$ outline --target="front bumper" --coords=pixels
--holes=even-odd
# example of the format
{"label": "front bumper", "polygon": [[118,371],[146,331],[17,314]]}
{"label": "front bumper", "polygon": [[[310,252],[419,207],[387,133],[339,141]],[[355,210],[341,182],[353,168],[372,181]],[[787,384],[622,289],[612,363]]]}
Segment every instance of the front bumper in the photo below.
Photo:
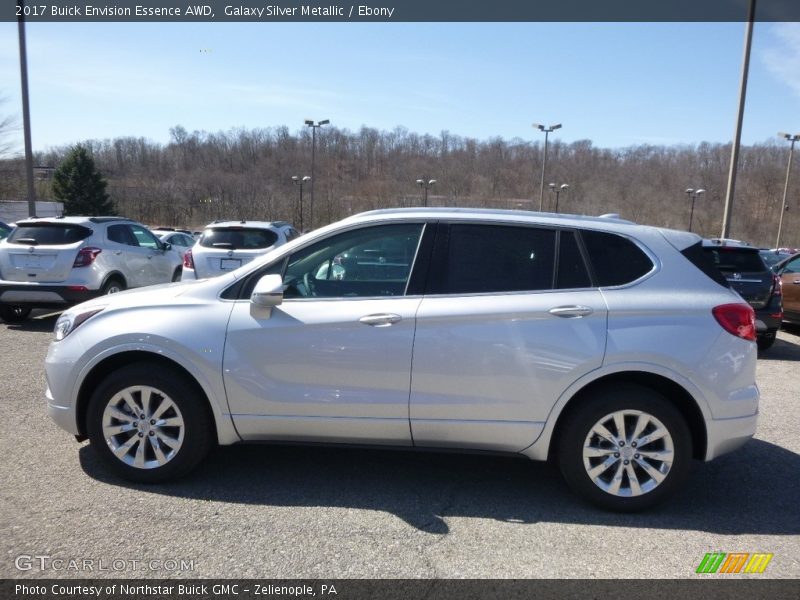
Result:
{"label": "front bumper", "polygon": [[64,406],[57,404],[52,395],[50,388],[48,387],[46,392],[47,406],[47,414],[59,427],[77,437],[80,433],[76,421],[74,410],[72,406]]}
{"label": "front bumper", "polygon": [[740,447],[753,437],[756,432],[758,413],[745,417],[707,420],[707,447],[705,460],[709,461]]}

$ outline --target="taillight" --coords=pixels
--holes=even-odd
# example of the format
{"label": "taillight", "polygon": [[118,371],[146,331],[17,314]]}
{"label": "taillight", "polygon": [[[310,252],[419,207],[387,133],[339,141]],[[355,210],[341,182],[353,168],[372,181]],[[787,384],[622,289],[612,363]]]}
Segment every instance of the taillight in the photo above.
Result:
{"label": "taillight", "polygon": [[92,247],[84,247],[79,250],[74,262],[73,267],[83,267],[91,265],[102,250],[100,248]]}
{"label": "taillight", "polygon": [[712,310],[712,314],[721,326],[728,332],[737,337],[750,341],[755,341],[756,337],[755,314],[753,308],[746,304],[737,303],[716,306]]}
{"label": "taillight", "polygon": [[773,295],[778,296],[782,296],[782,279],[777,274],[773,274]]}
{"label": "taillight", "polygon": [[191,250],[187,250],[183,257],[183,267],[185,268],[194,269],[193,257]]}

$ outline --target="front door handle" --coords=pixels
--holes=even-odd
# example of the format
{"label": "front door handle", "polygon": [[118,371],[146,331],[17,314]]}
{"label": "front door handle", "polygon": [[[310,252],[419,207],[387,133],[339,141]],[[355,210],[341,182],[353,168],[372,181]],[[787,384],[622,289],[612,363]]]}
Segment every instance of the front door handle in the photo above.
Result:
{"label": "front door handle", "polygon": [[364,316],[359,319],[361,323],[376,327],[385,327],[390,326],[402,320],[400,315],[388,313],[380,313],[378,314],[373,314]]}
{"label": "front door handle", "polygon": [[586,306],[576,305],[572,305],[568,306],[563,306],[555,307],[549,310],[549,314],[564,318],[579,318],[590,315],[594,312],[592,308]]}

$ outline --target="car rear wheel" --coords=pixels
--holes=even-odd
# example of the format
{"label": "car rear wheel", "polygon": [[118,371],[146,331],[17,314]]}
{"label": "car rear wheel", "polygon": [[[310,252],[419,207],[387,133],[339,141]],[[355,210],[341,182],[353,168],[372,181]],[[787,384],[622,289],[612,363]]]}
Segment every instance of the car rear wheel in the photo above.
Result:
{"label": "car rear wheel", "polygon": [[577,493],[597,505],[610,510],[628,512],[646,509],[662,501],[679,487],[688,473],[692,453],[691,438],[686,422],[676,407],[655,391],[642,387],[634,385],[602,389],[565,416],[568,420],[558,439],[558,462],[566,481]]}
{"label": "car rear wheel", "polygon": [[175,270],[175,271],[172,278],[172,282],[177,282],[181,281],[182,275],[182,270],[183,269],[179,268]]}
{"label": "car rear wheel", "polygon": [[17,305],[4,305],[0,305],[0,318],[7,323],[18,323],[27,319],[31,312],[31,308]]}
{"label": "car rear wheel", "polygon": [[97,388],[90,400],[87,415],[87,429],[92,447],[106,464],[119,475],[131,481],[151,483],[179,477],[191,471],[206,455],[212,443],[212,420],[195,383],[180,373],[157,364],[140,363],[121,368],[107,376]]}
{"label": "car rear wheel", "polygon": [[101,294],[104,295],[118,293],[126,289],[125,284],[120,280],[116,278],[112,278],[107,281],[101,290]]}

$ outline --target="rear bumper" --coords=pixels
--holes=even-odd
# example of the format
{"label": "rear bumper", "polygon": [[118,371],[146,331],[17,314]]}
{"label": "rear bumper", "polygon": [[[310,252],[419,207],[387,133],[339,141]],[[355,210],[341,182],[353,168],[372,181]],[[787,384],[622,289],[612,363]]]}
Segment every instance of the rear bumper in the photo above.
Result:
{"label": "rear bumper", "polygon": [[781,327],[782,311],[780,296],[773,298],[767,306],[761,309],[756,309],[755,312],[757,333],[762,334],[771,331],[773,332]]}
{"label": "rear bumper", "polygon": [[758,414],[736,418],[707,420],[707,448],[705,460],[709,461],[740,447],[753,437],[756,431]]}
{"label": "rear bumper", "polygon": [[30,283],[18,283],[3,281],[0,285],[0,304],[23,306],[34,308],[62,308],[86,301],[101,295],[101,291],[88,289],[82,286],[53,285]]}

